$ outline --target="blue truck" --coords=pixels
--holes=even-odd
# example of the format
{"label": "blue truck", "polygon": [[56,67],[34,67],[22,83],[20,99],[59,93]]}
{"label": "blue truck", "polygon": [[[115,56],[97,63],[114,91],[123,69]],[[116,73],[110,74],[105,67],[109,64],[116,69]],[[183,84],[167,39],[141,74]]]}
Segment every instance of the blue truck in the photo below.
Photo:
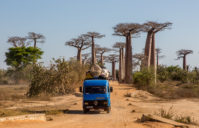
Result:
{"label": "blue truck", "polygon": [[85,80],[83,84],[83,89],[81,86],[80,88],[80,92],[83,92],[83,112],[86,113],[90,111],[92,109],[102,109],[108,113],[110,113],[111,109],[110,92],[114,91],[113,90],[113,88],[109,86],[109,81],[105,79],[88,79],[90,80]]}

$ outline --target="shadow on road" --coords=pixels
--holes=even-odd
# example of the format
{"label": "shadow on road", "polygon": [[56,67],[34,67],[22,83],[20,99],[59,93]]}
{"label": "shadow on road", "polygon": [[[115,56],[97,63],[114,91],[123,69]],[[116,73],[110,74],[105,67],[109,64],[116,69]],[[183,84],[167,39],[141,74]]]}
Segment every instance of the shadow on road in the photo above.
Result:
{"label": "shadow on road", "polygon": [[[70,110],[66,113],[69,114],[86,114],[82,112],[84,111],[83,110]],[[90,112],[86,113],[87,114],[100,114],[100,111],[88,111]]]}

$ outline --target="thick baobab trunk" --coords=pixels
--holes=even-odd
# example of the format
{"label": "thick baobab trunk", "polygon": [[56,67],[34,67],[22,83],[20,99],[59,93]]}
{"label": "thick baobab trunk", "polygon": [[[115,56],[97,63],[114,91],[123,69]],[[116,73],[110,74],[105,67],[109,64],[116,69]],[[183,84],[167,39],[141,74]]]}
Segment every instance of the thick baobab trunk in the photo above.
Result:
{"label": "thick baobab trunk", "polygon": [[82,60],[81,49],[78,49],[77,56],[77,62],[78,60],[80,64],[82,64]]}
{"label": "thick baobab trunk", "polygon": [[150,65],[154,67],[157,67],[155,66],[156,64],[156,60],[155,47],[155,34],[153,34],[152,37],[151,51],[151,58]]}
{"label": "thick baobab trunk", "polygon": [[121,62],[122,60],[121,64],[122,62],[121,69],[121,78],[123,82],[125,78],[125,61],[124,48],[122,48],[122,53],[121,57],[122,55]]}
{"label": "thick baobab trunk", "polygon": [[13,41],[13,45],[14,47],[18,47],[15,41]]}
{"label": "thick baobab trunk", "polygon": [[156,56],[155,52],[156,54],[155,48],[156,50],[155,45],[155,33],[153,33],[152,37],[151,50],[151,59],[150,64],[152,69],[154,73],[155,79],[155,84],[156,82]]}
{"label": "thick baobab trunk", "polygon": [[103,54],[100,54],[101,61],[100,59],[101,62],[100,62],[103,67],[104,63]]}
{"label": "thick baobab trunk", "polygon": [[34,39],[34,48],[36,48],[36,39]]}
{"label": "thick baobab trunk", "polygon": [[123,81],[122,80],[122,48],[120,48],[119,51],[119,82]]}
{"label": "thick baobab trunk", "polygon": [[156,63],[158,69],[159,64],[159,53],[157,51],[156,55],[157,63],[156,61],[157,65]]}
{"label": "thick baobab trunk", "polygon": [[152,33],[150,32],[148,32],[145,46],[145,55],[146,59],[145,57],[145,62],[144,63],[146,64],[144,64],[149,70],[150,67],[151,53],[152,37]]}
{"label": "thick baobab trunk", "polygon": [[187,67],[186,64],[186,55],[184,55],[183,60],[183,69],[186,70],[188,69],[185,67]]}
{"label": "thick baobab trunk", "polygon": [[112,74],[113,80],[116,80],[116,76],[115,65],[115,61],[113,61],[112,64]]}
{"label": "thick baobab trunk", "polygon": [[129,33],[126,40],[126,49],[125,64],[125,83],[131,83],[132,81],[132,53],[131,38],[131,34]]}
{"label": "thick baobab trunk", "polygon": [[92,64],[96,64],[96,55],[95,50],[94,37],[92,37],[92,48],[91,46],[92,52]]}

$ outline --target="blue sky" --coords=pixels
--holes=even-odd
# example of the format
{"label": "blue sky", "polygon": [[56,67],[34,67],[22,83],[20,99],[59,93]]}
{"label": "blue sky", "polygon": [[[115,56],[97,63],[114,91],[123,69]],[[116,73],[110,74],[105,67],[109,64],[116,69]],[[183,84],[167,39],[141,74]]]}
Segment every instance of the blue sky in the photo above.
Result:
{"label": "blue sky", "polygon": [[[195,52],[187,57],[188,63],[191,66],[199,66],[199,0],[0,0],[0,41],[1,45],[0,50],[0,68],[6,68],[5,59],[5,53],[11,45],[7,43],[8,37],[15,36],[27,36],[28,32],[42,33],[46,38],[45,44],[39,44],[38,46],[45,52],[41,60],[47,66],[52,58],[64,57],[68,59],[73,56],[75,56],[77,52],[75,48],[64,46],[65,42],[89,31],[95,31],[106,35],[105,38],[96,40],[96,44],[103,46],[110,47],[116,42],[121,41],[125,41],[125,39],[121,37],[113,36],[113,27],[119,23],[143,23],[149,21],[166,22],[168,21],[173,23],[172,29],[161,32],[156,35],[156,46],[162,49],[162,52],[166,57],[160,60],[160,64],[171,65],[182,65],[182,60],[175,61],[176,51],[180,49],[190,49]],[[146,33],[142,33],[139,38],[132,39],[133,47],[133,53],[140,53],[144,47],[146,38]],[[90,49],[83,52],[90,52]]]}

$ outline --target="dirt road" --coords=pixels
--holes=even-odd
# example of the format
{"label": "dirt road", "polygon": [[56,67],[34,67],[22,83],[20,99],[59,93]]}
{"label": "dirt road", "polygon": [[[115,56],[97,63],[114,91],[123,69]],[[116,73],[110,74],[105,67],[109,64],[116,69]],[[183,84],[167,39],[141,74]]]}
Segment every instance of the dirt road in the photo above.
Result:
{"label": "dirt road", "polygon": [[[143,113],[154,113],[154,111],[158,109],[157,108],[155,104],[153,104],[148,101],[156,101],[156,103],[159,99],[154,97],[149,94],[142,93],[138,93],[135,95],[131,97],[125,97],[124,95],[128,93],[136,92],[136,90],[130,86],[126,85],[119,85],[119,84],[115,82],[111,82],[111,86],[113,86],[114,90],[111,96],[112,108],[111,113],[107,114],[106,112],[98,112],[94,111],[87,114],[83,114],[82,109],[82,99],[83,98],[72,95],[74,96],[67,96],[61,103],[59,100],[59,103],[65,104],[69,104],[70,101],[69,110],[68,114],[63,114],[54,116],[50,116],[53,118],[53,121],[41,122],[30,121],[22,122],[10,122],[0,123],[0,128],[152,128],[173,128],[173,126],[167,124],[155,122],[139,123],[135,121],[139,118],[140,118]],[[147,102],[150,103],[148,109],[146,106]],[[54,104],[56,104],[56,101],[54,101]],[[139,98],[135,98],[138,97],[139,95]],[[58,102],[58,98],[57,101]]]}

